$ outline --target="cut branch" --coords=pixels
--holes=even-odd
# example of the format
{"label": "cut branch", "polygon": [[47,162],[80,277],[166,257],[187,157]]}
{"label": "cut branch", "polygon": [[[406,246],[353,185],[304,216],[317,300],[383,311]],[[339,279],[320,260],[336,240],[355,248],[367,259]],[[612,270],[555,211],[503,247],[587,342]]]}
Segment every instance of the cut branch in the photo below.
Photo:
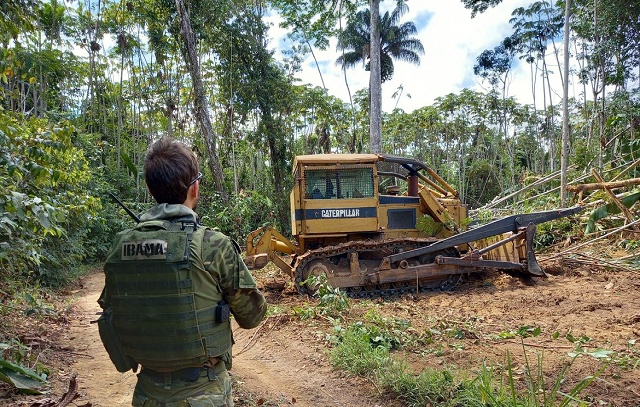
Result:
{"label": "cut branch", "polygon": [[634,178],[621,181],[608,182],[598,183],[594,183],[575,185],[570,185],[566,187],[567,191],[576,193],[580,193],[588,191],[598,190],[607,188],[608,189],[613,189],[632,186],[640,185],[640,178]]}
{"label": "cut branch", "polygon": [[611,190],[611,188],[607,187],[605,182],[598,172],[594,169],[592,169],[592,172],[597,181],[601,184],[603,188],[611,198],[612,200],[621,211],[624,215],[628,223],[633,222],[633,216],[629,210],[616,196]]}

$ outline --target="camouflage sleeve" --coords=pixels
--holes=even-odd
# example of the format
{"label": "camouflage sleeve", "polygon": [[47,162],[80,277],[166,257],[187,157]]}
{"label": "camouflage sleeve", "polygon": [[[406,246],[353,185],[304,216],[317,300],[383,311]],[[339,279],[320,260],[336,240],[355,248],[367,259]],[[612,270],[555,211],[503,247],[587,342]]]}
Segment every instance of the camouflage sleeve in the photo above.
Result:
{"label": "camouflage sleeve", "polygon": [[213,258],[207,269],[211,273],[218,279],[222,291],[230,306],[231,311],[240,327],[249,329],[257,326],[263,319],[267,309],[266,301],[261,293],[257,288],[255,281],[240,256],[240,248],[228,237],[219,233],[212,234],[205,233],[203,244]]}

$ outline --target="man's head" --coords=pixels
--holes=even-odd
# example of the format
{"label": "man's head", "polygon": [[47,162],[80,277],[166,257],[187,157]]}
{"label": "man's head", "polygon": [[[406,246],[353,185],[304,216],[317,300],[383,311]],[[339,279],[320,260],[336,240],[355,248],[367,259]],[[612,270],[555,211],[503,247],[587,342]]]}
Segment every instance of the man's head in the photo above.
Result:
{"label": "man's head", "polygon": [[169,137],[164,137],[151,145],[147,152],[144,165],[145,178],[148,189],[158,203],[177,204],[183,204],[189,197],[188,192],[192,186],[197,195],[198,165],[195,155],[186,145]]}

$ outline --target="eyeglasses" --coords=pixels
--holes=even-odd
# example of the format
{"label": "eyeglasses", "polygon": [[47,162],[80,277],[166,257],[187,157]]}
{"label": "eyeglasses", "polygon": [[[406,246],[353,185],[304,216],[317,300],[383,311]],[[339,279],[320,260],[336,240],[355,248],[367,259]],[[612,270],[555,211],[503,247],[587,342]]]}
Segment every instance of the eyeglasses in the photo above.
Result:
{"label": "eyeglasses", "polygon": [[202,172],[198,172],[197,176],[193,180],[189,182],[188,186],[190,186],[194,184],[195,182],[200,180],[203,176]]}

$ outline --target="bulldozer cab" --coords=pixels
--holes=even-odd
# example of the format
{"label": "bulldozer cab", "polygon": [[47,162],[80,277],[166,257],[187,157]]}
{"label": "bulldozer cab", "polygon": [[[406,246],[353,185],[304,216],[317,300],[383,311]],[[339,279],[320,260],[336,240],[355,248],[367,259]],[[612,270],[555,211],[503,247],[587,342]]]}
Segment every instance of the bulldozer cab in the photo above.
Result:
{"label": "bulldozer cab", "polygon": [[292,234],[302,239],[311,236],[316,240],[324,238],[324,240],[338,239],[342,236],[356,232],[374,232],[378,231],[377,208],[377,173],[375,164],[377,159],[376,155],[314,155],[297,157],[294,170],[295,184],[291,194],[292,222]]}
{"label": "bulldozer cab", "polygon": [[[296,237],[305,250],[356,239],[408,237],[418,237],[422,235],[417,228],[417,222],[425,213],[430,215],[441,225],[443,218],[455,223],[467,214],[461,208],[456,192],[447,184],[443,187],[418,172],[424,168],[414,168],[412,163],[406,163],[406,168],[391,156],[371,154],[341,154],[298,156],[295,161],[294,172],[295,183],[291,196],[292,235]],[[433,186],[424,185],[430,182]]]}

